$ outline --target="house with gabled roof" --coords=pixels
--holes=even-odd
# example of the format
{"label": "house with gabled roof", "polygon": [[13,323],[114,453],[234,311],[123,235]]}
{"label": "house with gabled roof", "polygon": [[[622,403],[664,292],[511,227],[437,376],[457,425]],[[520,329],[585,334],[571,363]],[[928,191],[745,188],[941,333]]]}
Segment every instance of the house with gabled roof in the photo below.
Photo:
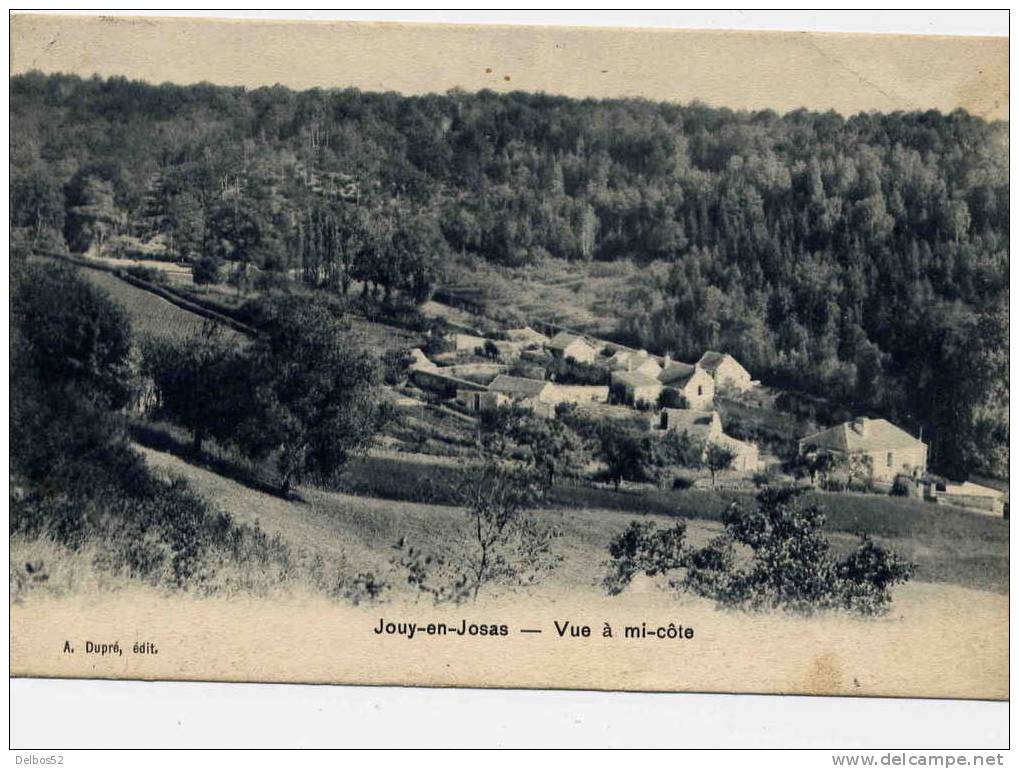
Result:
{"label": "house with gabled roof", "polygon": [[714,380],[716,391],[726,389],[744,392],[754,386],[754,382],[749,372],[730,354],[713,351],[707,351],[701,357],[697,364],[711,375]]}
{"label": "house with gabled roof", "polygon": [[582,337],[568,332],[560,332],[549,341],[546,347],[553,356],[582,363],[592,364],[597,356],[597,350]]}
{"label": "house with gabled roof", "polygon": [[729,449],[733,455],[731,469],[743,473],[757,472],[760,467],[759,449],[755,444],[737,439],[724,434],[720,413],[713,410],[677,409],[667,408],[660,411],[657,427],[662,430],[685,433],[691,438],[704,443],[706,453],[708,445],[716,445]]}
{"label": "house with gabled roof", "polygon": [[866,458],[871,466],[874,480],[890,482],[899,474],[919,476],[927,472],[928,446],[904,430],[884,419],[873,419],[861,417],[805,437],[799,441],[799,452],[803,454],[825,450],[844,456],[857,456]]}
{"label": "house with gabled roof", "polygon": [[488,391],[498,392],[514,400],[532,399],[537,400],[542,400],[544,395],[551,391],[552,383],[544,380],[539,380],[500,374],[488,386]]}
{"label": "house with gabled roof", "polygon": [[650,404],[656,404],[662,390],[662,385],[656,378],[633,371],[612,371],[611,378],[613,390],[621,390],[626,402],[636,405],[641,403]]}
{"label": "house with gabled roof", "polygon": [[715,382],[713,377],[704,369],[697,364],[687,364],[666,358],[665,363],[657,378],[664,388],[669,388],[673,390],[685,400],[687,408],[698,410],[709,409],[713,406],[715,391]]}
{"label": "house with gabled roof", "polygon": [[621,371],[636,373],[652,378],[657,378],[663,369],[657,360],[644,350],[638,350],[618,349],[604,362],[604,366],[610,371]]}

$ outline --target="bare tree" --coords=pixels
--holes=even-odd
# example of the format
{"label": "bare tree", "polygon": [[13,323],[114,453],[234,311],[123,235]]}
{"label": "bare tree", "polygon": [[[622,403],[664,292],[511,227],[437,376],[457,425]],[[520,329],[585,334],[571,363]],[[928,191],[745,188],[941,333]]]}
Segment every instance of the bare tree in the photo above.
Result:
{"label": "bare tree", "polygon": [[404,536],[394,547],[403,554],[396,562],[407,570],[409,582],[438,601],[450,600],[459,602],[470,598],[476,601],[482,588],[491,583],[533,584],[555,567],[561,558],[553,553],[551,545],[558,532],[528,513],[540,497],[540,479],[529,469],[518,466],[508,466],[491,461],[464,471],[455,482],[455,496],[465,509],[468,520],[461,542],[442,555],[429,554],[411,545]]}

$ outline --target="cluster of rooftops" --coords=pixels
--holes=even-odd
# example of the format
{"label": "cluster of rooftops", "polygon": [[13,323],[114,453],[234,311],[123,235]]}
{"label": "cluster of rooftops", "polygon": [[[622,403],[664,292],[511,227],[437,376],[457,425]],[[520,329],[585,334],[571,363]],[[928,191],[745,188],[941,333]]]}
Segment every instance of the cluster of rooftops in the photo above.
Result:
{"label": "cluster of rooftops", "polygon": [[[549,337],[529,327],[507,329],[497,340],[469,334],[453,334],[457,352],[478,352],[484,347],[494,347],[499,361],[520,358],[547,365],[556,359],[597,367],[608,372],[611,385],[576,385],[506,374],[504,363],[476,363],[439,366],[418,349],[412,351],[411,371],[420,386],[445,392],[469,410],[480,411],[513,402],[552,418],[557,404],[570,403],[597,408],[624,410],[629,406],[652,412],[647,420],[649,429],[682,431],[701,441],[724,445],[735,454],[734,469],[750,472],[760,469],[758,446],[725,434],[714,401],[717,393],[739,394],[760,385],[731,354],[707,350],[694,364],[565,331]],[[923,441],[885,419],[860,417],[801,438],[797,445],[801,454],[824,451],[866,458],[876,480],[889,482],[902,474],[918,479],[927,473],[928,447]],[[610,391],[625,405],[608,406]],[[670,389],[675,398],[665,399],[660,396]],[[668,399],[670,407],[661,407]]]}

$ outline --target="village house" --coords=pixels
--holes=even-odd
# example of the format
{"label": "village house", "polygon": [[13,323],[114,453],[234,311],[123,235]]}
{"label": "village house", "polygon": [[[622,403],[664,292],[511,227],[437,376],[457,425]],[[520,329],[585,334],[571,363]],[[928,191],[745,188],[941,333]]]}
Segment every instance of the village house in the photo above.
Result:
{"label": "village house", "polygon": [[687,409],[702,410],[710,409],[713,405],[715,392],[715,380],[711,375],[697,364],[692,365],[671,360],[666,356],[665,366],[658,375],[658,380],[663,387],[672,389],[685,400]]}
{"label": "village house", "polygon": [[708,445],[717,445],[728,449],[735,455],[730,469],[743,473],[757,472],[760,468],[759,449],[755,444],[739,440],[724,433],[720,415],[717,411],[666,408],[662,410],[658,417],[658,429],[686,433],[690,438],[704,442],[706,452]]}
{"label": "village house", "polygon": [[713,376],[716,390],[733,390],[741,392],[750,389],[755,384],[749,372],[731,355],[707,350],[696,364]]}
{"label": "village house", "polygon": [[500,374],[488,386],[488,391],[499,394],[510,401],[545,417],[553,417],[555,404],[553,383],[546,381]]}
{"label": "village house", "polygon": [[560,332],[551,339],[546,346],[550,353],[555,357],[582,363],[592,364],[597,356],[597,350],[581,337],[567,332]]}
{"label": "village house", "polygon": [[532,379],[500,374],[489,384],[488,389],[493,392],[498,392],[515,401],[532,401],[553,407],[561,403],[605,403],[608,399],[609,388],[605,386],[579,385],[563,385],[543,380]]}
{"label": "village house", "polygon": [[799,450],[801,454],[826,450],[842,456],[858,456],[867,458],[871,466],[874,480],[891,483],[897,475],[902,474],[918,477],[926,472],[928,451],[927,445],[900,428],[883,419],[872,419],[861,417],[806,437],[799,441]]}
{"label": "village house", "polygon": [[546,393],[551,391],[552,382],[500,374],[487,386],[490,391],[500,393],[514,400],[530,399],[541,400]]}
{"label": "village house", "polygon": [[656,379],[662,371],[662,367],[653,357],[643,350],[638,351],[619,349],[605,361],[604,366],[611,372],[628,372],[640,374],[648,378]]}
{"label": "village house", "polygon": [[545,348],[538,348],[534,349],[523,349],[520,354],[520,359],[528,362],[533,363],[547,367],[553,360],[552,356]]}
{"label": "village house", "polygon": [[466,380],[483,385],[487,385],[498,375],[504,372],[508,368],[505,364],[494,362],[473,362],[471,363],[461,363],[443,367],[439,370],[444,374]]}
{"label": "village house", "polygon": [[455,397],[460,390],[481,391],[486,389],[484,385],[450,374],[447,370],[440,367],[412,366],[410,370],[411,381],[421,389],[436,393],[442,397]]}
{"label": "village house", "polygon": [[614,371],[611,375],[612,388],[622,390],[626,402],[635,405],[642,403],[652,405],[657,403],[663,388],[661,383],[656,378],[636,372],[626,371]]}

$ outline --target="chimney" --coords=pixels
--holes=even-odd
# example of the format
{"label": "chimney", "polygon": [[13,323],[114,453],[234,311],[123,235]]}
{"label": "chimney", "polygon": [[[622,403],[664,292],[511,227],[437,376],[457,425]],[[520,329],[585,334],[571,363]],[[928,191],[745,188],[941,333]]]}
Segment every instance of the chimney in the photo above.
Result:
{"label": "chimney", "polygon": [[865,436],[867,435],[868,418],[864,417],[858,417],[852,421],[852,429],[860,435]]}
{"label": "chimney", "polygon": [[663,367],[668,368],[672,363],[672,359],[669,353],[664,353]]}

